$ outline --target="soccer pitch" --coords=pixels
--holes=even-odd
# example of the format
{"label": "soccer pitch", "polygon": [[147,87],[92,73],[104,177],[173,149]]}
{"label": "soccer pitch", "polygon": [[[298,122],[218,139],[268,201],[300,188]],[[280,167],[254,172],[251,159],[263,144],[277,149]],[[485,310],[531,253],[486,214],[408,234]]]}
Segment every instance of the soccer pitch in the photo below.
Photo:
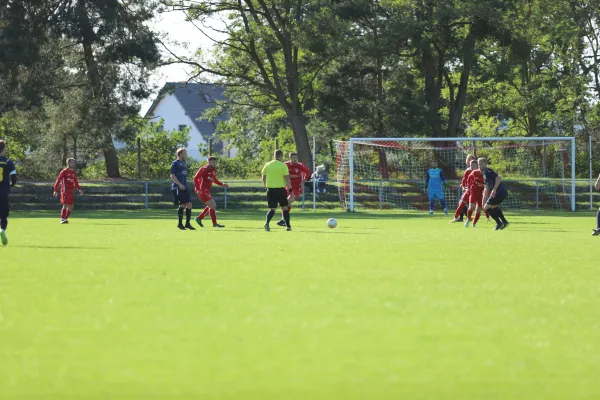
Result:
{"label": "soccer pitch", "polygon": [[[449,216],[408,213],[389,214],[292,212],[292,233],[271,223],[272,233],[263,231],[264,213],[218,212],[225,229],[207,228],[181,232],[176,227],[176,212],[81,212],[75,211],[69,225],[59,225],[58,213],[13,213],[8,227],[9,245],[0,249],[0,399],[262,399],[600,399],[600,276],[598,265],[600,238],[589,236],[596,220],[591,212],[551,214],[505,212],[512,225],[499,233],[483,219],[476,229],[448,224]],[[325,226],[327,217],[337,217],[338,227],[332,231]]]}

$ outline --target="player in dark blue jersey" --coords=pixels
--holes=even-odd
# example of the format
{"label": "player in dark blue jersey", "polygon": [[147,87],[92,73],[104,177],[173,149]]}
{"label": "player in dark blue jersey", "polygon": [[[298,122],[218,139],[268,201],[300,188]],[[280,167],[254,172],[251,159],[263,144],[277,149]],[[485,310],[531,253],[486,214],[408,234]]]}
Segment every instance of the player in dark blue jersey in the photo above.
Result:
{"label": "player in dark blue jersey", "polygon": [[[179,148],[176,153],[178,158],[172,162],[170,170],[174,200],[175,204],[179,206],[178,211],[178,228],[182,230],[188,229],[195,230],[195,228],[190,224],[192,209],[191,195],[188,189],[187,182],[188,169],[185,163],[187,156],[187,151],[183,148]],[[186,216],[186,225],[182,224],[184,209]]]}
{"label": "player in dark blue jersey", "polygon": [[486,158],[479,158],[478,163],[479,167],[483,174],[485,187],[483,197],[484,209],[489,211],[489,215],[495,220],[497,225],[494,229],[499,230],[506,228],[509,224],[504,215],[500,207],[500,205],[504,199],[508,196],[508,191],[501,178],[498,174],[488,167],[488,163]]}
{"label": "player in dark blue jersey", "polygon": [[5,156],[6,152],[6,143],[2,140],[0,140],[0,169],[2,173],[1,175],[0,188],[0,238],[3,245],[8,245],[8,240],[6,234],[7,224],[8,226],[9,206],[9,196],[12,186],[14,186],[16,182],[16,169],[13,161],[9,159]]}

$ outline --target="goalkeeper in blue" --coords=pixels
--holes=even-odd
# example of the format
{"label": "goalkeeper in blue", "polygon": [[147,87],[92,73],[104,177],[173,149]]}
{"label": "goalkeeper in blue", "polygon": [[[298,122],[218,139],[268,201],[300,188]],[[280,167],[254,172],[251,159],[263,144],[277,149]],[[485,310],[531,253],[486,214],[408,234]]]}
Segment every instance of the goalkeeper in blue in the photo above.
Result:
{"label": "goalkeeper in blue", "polygon": [[445,215],[448,214],[445,200],[444,191],[446,184],[446,180],[440,168],[438,168],[436,161],[432,161],[432,168],[427,171],[425,186],[425,190],[427,190],[430,204],[429,214],[432,216],[436,197],[440,201]]}

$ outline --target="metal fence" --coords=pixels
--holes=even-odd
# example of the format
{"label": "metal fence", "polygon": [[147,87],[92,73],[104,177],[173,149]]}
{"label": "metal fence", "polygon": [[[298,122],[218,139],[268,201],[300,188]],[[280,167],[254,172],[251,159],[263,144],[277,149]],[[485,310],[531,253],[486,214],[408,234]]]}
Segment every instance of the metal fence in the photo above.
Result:
{"label": "metal fence", "polygon": [[[174,206],[170,182],[164,181],[121,181],[117,182],[80,182],[85,195],[76,197],[76,207],[87,209],[166,209]],[[509,207],[526,209],[567,209],[566,195],[570,193],[570,183],[540,179],[536,180],[527,179],[517,180],[505,180],[510,193],[515,196],[519,195],[519,190],[528,194],[506,202]],[[368,184],[371,200],[368,209],[423,209],[427,202],[426,192],[420,187],[424,182],[408,181],[371,181],[363,183]],[[264,208],[266,204],[265,188],[260,180],[233,180],[227,182],[231,187],[227,189],[214,185],[211,191],[220,209],[252,208]],[[11,195],[11,203],[14,209],[24,210],[31,209],[55,209],[59,201],[52,197],[52,182],[20,182]],[[306,187],[302,197],[296,201],[296,207],[304,209],[320,208],[333,209],[341,207],[338,188],[339,182],[329,180],[326,193],[319,193],[314,196],[314,205],[311,187]],[[590,180],[576,180],[576,204],[578,210],[593,209],[597,194],[590,187]],[[461,195],[459,181],[449,181],[446,196],[449,207],[455,207]],[[411,187],[398,189],[398,197],[394,199],[391,188],[395,186],[408,185]],[[193,196],[193,203],[200,202]],[[416,205],[420,201],[423,207]],[[361,196],[356,195],[359,202]]]}
{"label": "metal fence", "polygon": [[[84,192],[83,196],[76,195],[76,207],[87,209],[156,209],[171,208],[175,205],[170,181],[123,181],[111,182],[81,181],[80,184]],[[241,208],[266,208],[266,195],[262,180],[227,180],[229,188],[224,188],[214,185],[211,192],[220,209]],[[53,198],[53,182],[33,182],[21,181],[13,190],[11,196],[11,202],[13,209],[23,210],[30,209],[49,209],[57,207],[58,199]],[[319,193],[314,204],[321,208],[334,208],[339,207],[339,199],[335,190],[335,185],[329,187],[333,188],[333,193]],[[311,188],[307,186],[301,197],[296,201],[295,206],[304,209],[313,208],[313,197]],[[196,196],[192,196],[192,202],[198,203]],[[189,189],[193,190],[190,184]]]}

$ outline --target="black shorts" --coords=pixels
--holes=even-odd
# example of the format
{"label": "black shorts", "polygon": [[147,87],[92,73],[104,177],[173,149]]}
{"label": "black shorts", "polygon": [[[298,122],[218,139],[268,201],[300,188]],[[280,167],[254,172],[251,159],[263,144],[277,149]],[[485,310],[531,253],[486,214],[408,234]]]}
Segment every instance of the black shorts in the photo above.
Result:
{"label": "black shorts", "polygon": [[171,191],[173,192],[174,202],[175,205],[184,205],[191,202],[191,198],[189,190],[185,189],[186,190],[174,189]]}
{"label": "black shorts", "polygon": [[505,200],[508,195],[508,191],[507,190],[501,193],[496,193],[495,197],[491,198],[488,198],[487,203],[488,204],[492,206],[497,206],[501,204],[503,200]]}
{"label": "black shorts", "polygon": [[278,204],[282,207],[288,207],[287,192],[285,188],[267,188],[267,195],[268,207],[271,209],[277,208]]}
{"label": "black shorts", "polygon": [[9,199],[8,195],[0,195],[0,218],[7,218],[9,215],[9,211],[10,207],[9,203]]}

